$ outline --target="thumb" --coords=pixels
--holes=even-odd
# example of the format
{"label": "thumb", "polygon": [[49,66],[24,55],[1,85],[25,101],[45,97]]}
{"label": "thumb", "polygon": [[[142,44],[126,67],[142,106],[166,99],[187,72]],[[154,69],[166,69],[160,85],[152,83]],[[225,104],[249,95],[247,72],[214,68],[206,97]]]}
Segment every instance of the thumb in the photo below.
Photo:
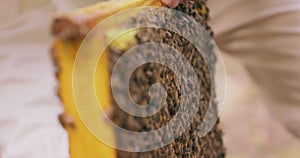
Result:
{"label": "thumb", "polygon": [[161,2],[171,8],[175,8],[182,0],[161,0]]}

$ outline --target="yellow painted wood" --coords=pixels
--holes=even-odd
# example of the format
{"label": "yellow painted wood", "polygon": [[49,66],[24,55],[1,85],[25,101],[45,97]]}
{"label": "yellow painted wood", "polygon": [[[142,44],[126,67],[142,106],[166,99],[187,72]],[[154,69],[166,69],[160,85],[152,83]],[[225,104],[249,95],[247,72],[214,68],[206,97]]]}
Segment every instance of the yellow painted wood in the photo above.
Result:
{"label": "yellow painted wood", "polygon": [[[74,119],[76,128],[74,129],[67,127],[67,129],[69,136],[70,146],[70,150],[71,158],[116,158],[116,151],[112,148],[107,146],[96,139],[86,128],[80,119],[75,107],[73,95],[72,90],[72,77],[73,65],[76,53],[81,43],[81,39],[71,41],[65,41],[57,40],[54,45],[54,49],[56,57],[56,61],[59,68],[58,80],[60,85],[59,92],[66,113],[71,115]],[[109,108],[110,104],[110,100],[108,79],[108,75],[107,60],[105,56],[99,62],[96,73],[96,80],[96,92],[97,96],[101,96],[101,100],[99,100],[103,109]],[[106,137],[114,139],[114,134],[112,130],[113,129],[105,128],[106,132]],[[101,70],[101,74],[97,73]],[[103,123],[104,127],[104,121],[99,123]]]}

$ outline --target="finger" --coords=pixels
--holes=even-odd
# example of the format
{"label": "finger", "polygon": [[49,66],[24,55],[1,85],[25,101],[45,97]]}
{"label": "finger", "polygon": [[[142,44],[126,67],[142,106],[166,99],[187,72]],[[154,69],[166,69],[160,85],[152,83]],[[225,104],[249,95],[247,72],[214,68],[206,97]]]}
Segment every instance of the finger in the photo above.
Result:
{"label": "finger", "polygon": [[161,0],[161,2],[171,8],[174,8],[179,4],[180,0]]}
{"label": "finger", "polygon": [[170,8],[174,8],[179,4],[179,0],[172,0],[170,4],[168,5]]}

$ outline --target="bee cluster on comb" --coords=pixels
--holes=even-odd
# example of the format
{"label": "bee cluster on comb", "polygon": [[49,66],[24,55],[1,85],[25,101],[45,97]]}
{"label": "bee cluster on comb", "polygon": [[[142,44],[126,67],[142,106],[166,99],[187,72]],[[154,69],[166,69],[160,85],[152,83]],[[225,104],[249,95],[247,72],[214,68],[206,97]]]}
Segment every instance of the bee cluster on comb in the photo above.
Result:
{"label": "bee cluster on comb", "polygon": [[[204,51],[207,52],[209,61],[205,61],[193,44],[183,37],[171,31],[157,28],[142,28],[137,33],[135,37],[137,45],[152,42],[165,43],[183,54],[194,69],[199,81],[200,91],[201,97],[197,99],[196,95],[191,94],[191,100],[198,99],[197,112],[190,125],[183,133],[183,134],[166,146],[151,151],[143,152],[134,152],[118,151],[118,157],[173,157],[202,157],[221,158],[225,157],[225,151],[222,139],[222,132],[217,123],[209,133],[202,137],[200,133],[201,124],[206,114],[210,101],[215,111],[207,117],[213,117],[218,114],[215,98],[215,91],[212,82],[214,82],[214,72],[210,72],[208,67],[211,66],[213,71],[216,58],[212,48],[208,46]],[[155,62],[145,64],[135,70],[130,78],[129,85],[130,95],[137,104],[144,105],[150,102],[150,98],[148,92],[151,86],[156,83],[162,84],[167,93],[166,101],[158,113],[152,116],[143,118],[130,115],[123,111],[112,97],[112,102],[113,110],[111,114],[111,119],[120,127],[131,131],[140,132],[146,132],[158,129],[168,124],[177,112],[182,100],[181,87],[178,77],[166,66]],[[208,9],[206,6],[206,0],[196,0],[194,1],[187,1],[174,8],[175,9],[192,17],[206,29],[212,37],[213,33],[207,23],[208,19]],[[123,50],[110,46],[109,51],[110,71],[112,71],[117,61],[128,49]],[[192,34],[193,28],[182,29],[188,21],[183,16],[180,21],[171,21],[165,24],[169,27],[179,30],[188,30],[182,34],[190,36],[196,36]],[[146,23],[154,19],[167,20],[165,14],[167,13],[156,12],[156,17],[148,17],[145,13],[138,19],[133,19],[137,23]],[[154,139],[162,141],[168,137],[172,137],[172,132],[156,135]],[[138,52],[149,56],[149,50],[141,49]],[[129,140],[136,141],[135,136],[131,135],[123,135],[120,137],[133,137]],[[170,62],[171,64],[184,65],[184,63]],[[203,40],[203,45],[211,45],[205,40]],[[193,37],[200,40],[206,38],[205,36],[202,37]],[[117,141],[117,143],[131,144],[129,142],[125,142]],[[177,130],[181,130],[181,125],[177,124]],[[119,74],[120,81],[125,75]],[[169,56],[170,60],[175,61],[177,60]],[[115,83],[113,86],[122,86]],[[162,52],[161,55],[168,55]],[[122,71],[126,72],[126,67]],[[191,120],[186,120],[183,122],[188,122]],[[157,49],[154,51],[163,51]],[[129,63],[133,61],[126,61]],[[161,58],[159,55],[157,58]],[[190,109],[184,109],[187,111]]]}

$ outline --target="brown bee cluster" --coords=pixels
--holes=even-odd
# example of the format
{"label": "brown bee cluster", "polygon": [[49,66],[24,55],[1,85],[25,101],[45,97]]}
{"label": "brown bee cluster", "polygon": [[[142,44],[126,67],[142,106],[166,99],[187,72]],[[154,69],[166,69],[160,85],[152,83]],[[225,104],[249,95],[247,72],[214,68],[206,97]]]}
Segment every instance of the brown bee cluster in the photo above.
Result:
{"label": "brown bee cluster", "polygon": [[[209,65],[213,70],[216,59],[212,49],[206,49],[208,56],[208,61],[205,61],[202,55],[198,51],[193,44],[181,36],[173,32],[161,29],[151,28],[145,28],[139,30],[136,36],[137,45],[150,42],[157,42],[164,43],[174,48],[183,54],[188,60],[192,66],[199,80],[199,84],[201,97],[193,97],[194,94],[191,94],[191,100],[198,99],[197,112],[189,127],[184,131],[182,135],[166,146],[152,151],[144,152],[132,152],[118,151],[118,158],[128,157],[132,158],[139,157],[187,157],[220,158],[226,157],[222,139],[222,133],[218,122],[208,134],[202,137],[200,135],[201,124],[211,101],[216,111],[210,115],[217,115],[217,104],[215,100],[215,92],[212,83],[214,81],[213,72],[209,72]],[[161,64],[155,63],[147,63],[135,70],[130,79],[129,85],[130,89],[130,95],[137,104],[144,105],[150,102],[149,89],[152,84],[159,83],[163,85],[166,90],[167,94],[166,102],[163,107],[159,112],[152,116],[143,118],[130,115],[120,109],[114,100],[112,101],[113,105],[112,120],[120,127],[131,131],[142,132],[146,132],[160,128],[168,123],[174,116],[178,110],[181,100],[181,87],[178,77],[167,67]],[[207,24],[208,18],[208,9],[206,6],[206,0],[197,0],[193,1],[187,1],[175,8],[175,9],[191,16],[205,27],[208,32],[212,35],[212,31]],[[109,50],[110,72],[119,58],[127,50],[121,50],[110,46]],[[182,18],[182,21],[177,21],[176,24],[169,22],[170,27],[176,29],[185,25],[186,19]],[[172,136],[172,133],[157,135],[155,139],[159,139],[163,140]],[[140,23],[147,22],[147,16],[142,16],[145,18],[139,19],[135,19]],[[147,53],[147,50],[140,49],[140,53]],[[165,18],[158,13],[156,18]],[[194,37],[201,40],[207,37]],[[176,62],[170,64],[176,64],[183,65],[185,64]],[[117,143],[125,143],[130,144],[130,142],[125,142],[117,141]],[[188,31],[182,33],[192,36]],[[177,129],[180,130],[181,126],[179,123]],[[123,76],[119,74],[121,81]],[[124,136],[125,137],[135,137],[133,136]],[[122,86],[120,85],[111,85],[114,86]],[[186,28],[188,30],[194,28]],[[208,45],[211,43],[203,43]],[[169,59],[175,61],[177,59]],[[189,109],[184,109],[188,112]]]}

